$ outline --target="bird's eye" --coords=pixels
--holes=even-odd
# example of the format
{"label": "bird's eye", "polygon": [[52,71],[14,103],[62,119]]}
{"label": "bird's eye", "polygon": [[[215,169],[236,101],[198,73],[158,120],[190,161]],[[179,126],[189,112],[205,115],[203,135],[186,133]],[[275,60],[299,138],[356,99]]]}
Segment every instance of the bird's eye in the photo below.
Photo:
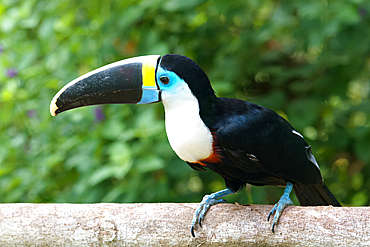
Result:
{"label": "bird's eye", "polygon": [[168,77],[166,76],[162,76],[164,77],[160,77],[160,81],[165,85],[167,85],[170,81]]}

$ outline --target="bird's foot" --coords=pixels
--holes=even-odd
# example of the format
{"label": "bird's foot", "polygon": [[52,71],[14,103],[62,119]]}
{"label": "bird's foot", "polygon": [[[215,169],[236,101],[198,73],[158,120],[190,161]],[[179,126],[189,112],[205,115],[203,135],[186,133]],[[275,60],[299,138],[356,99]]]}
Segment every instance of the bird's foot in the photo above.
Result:
{"label": "bird's foot", "polygon": [[202,200],[194,214],[191,225],[191,233],[194,238],[195,236],[194,231],[196,223],[198,222],[200,227],[202,227],[202,222],[204,219],[204,217],[207,212],[211,206],[219,203],[226,202],[226,200],[220,198],[227,195],[235,193],[229,189],[226,189],[221,191],[213,193],[209,195],[205,195]]}
{"label": "bird's foot", "polygon": [[293,205],[293,203],[289,196],[293,188],[293,186],[292,184],[288,182],[286,187],[284,193],[279,200],[278,203],[276,203],[270,212],[267,219],[269,222],[270,217],[275,213],[273,220],[272,231],[274,234],[274,229],[280,218],[281,214],[286,207]]}

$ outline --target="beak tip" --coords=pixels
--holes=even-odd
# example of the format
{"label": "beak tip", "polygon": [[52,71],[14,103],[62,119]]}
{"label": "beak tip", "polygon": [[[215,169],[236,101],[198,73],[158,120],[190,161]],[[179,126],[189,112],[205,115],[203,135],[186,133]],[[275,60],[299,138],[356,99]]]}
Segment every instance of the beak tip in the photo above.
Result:
{"label": "beak tip", "polygon": [[53,99],[50,105],[50,113],[53,117],[57,115],[57,114],[56,112],[58,108],[56,104],[56,99]]}

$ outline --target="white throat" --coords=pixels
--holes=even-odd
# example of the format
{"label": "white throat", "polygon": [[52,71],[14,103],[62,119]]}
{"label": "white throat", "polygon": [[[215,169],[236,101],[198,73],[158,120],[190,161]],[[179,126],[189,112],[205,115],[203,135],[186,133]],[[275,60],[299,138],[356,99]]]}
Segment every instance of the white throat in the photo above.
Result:
{"label": "white throat", "polygon": [[174,94],[168,92],[162,92],[162,100],[165,107],[165,122],[168,139],[172,148],[181,159],[188,162],[196,162],[200,160],[208,158],[213,152],[213,137],[208,127],[204,123],[200,117],[199,112],[199,106],[198,101],[185,82],[179,86]]}

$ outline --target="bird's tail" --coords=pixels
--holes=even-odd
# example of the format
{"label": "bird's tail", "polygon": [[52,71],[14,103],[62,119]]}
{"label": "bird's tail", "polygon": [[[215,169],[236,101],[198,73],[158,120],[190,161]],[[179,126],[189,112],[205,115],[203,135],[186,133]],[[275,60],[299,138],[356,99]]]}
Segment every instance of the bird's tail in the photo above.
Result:
{"label": "bird's tail", "polygon": [[317,184],[307,185],[299,184],[295,184],[294,186],[294,190],[297,197],[299,201],[302,206],[322,206],[331,205],[340,207],[341,205],[331,192],[329,190],[326,186],[325,184]]}

